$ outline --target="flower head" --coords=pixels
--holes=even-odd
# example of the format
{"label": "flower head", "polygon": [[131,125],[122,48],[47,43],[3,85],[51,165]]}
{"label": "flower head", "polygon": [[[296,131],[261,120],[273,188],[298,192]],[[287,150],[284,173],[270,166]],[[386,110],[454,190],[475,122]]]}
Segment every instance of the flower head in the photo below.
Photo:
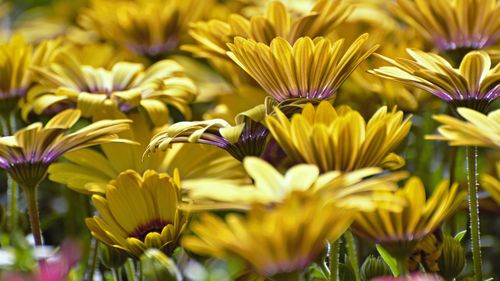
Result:
{"label": "flower head", "polygon": [[374,279],[372,280],[375,281],[443,281],[443,279],[437,275],[421,273],[417,273],[413,274],[409,275],[411,276],[397,277],[382,277]]}
{"label": "flower head", "polygon": [[173,143],[198,143],[215,146],[223,149],[227,151],[235,158],[242,161],[245,156],[260,156],[264,147],[268,133],[268,131],[261,123],[265,115],[265,109],[263,105],[260,105],[237,115],[235,126],[230,125],[227,121],[220,119],[190,122],[186,121],[176,123],[157,133],[151,140],[145,153],[154,152],[158,149],[165,150]]}
{"label": "flower head", "polygon": [[[302,270],[315,260],[325,245],[327,240],[336,240],[349,226],[355,213],[341,209],[335,208],[334,204],[325,204],[320,201],[310,199],[305,201],[297,196],[292,196],[281,205],[271,208],[260,206],[254,206],[245,217],[237,214],[228,214],[224,220],[215,215],[207,213],[201,215],[200,221],[193,223],[191,228],[195,235],[185,237],[182,243],[184,247],[196,253],[221,258],[238,258],[245,262],[253,271],[263,276],[269,276]],[[329,211],[325,212],[326,207]]]}
{"label": "flower head", "polygon": [[407,203],[400,212],[389,210],[378,210],[370,212],[360,212],[352,226],[353,231],[358,235],[366,239],[373,241],[382,245],[395,256],[409,256],[419,240],[436,229],[442,222],[459,208],[467,193],[458,190],[458,184],[453,184],[450,189],[448,182],[444,181],[439,184],[430,198],[426,201],[425,194],[425,189],[420,179],[414,176],[408,180],[403,188],[396,191],[395,195]]}
{"label": "flower head", "polygon": [[450,145],[459,146],[479,146],[492,148],[496,150],[500,150],[500,109],[494,111],[486,115],[468,108],[458,108],[457,111],[466,121],[463,121],[447,115],[435,115],[433,118],[444,125],[437,128],[440,135],[434,136],[426,136],[427,139],[441,140],[448,141]]}
{"label": "flower head", "polygon": [[183,68],[173,60],[162,60],[145,69],[141,63],[118,62],[109,69],[100,68],[80,64],[76,58],[67,52],[61,52],[57,60],[45,68],[39,67],[33,68],[33,72],[37,75],[39,86],[33,88],[28,94],[26,103],[23,108],[23,117],[25,117],[32,111],[37,114],[42,114],[55,108],[76,107],[82,111],[82,116],[100,119],[104,116],[123,116],[120,112],[127,113],[134,109],[141,108],[147,113],[153,123],[157,125],[162,125],[168,122],[169,112],[167,105],[173,106],[189,119],[191,112],[187,104],[195,99],[196,88],[193,82],[185,76]]}
{"label": "flower head", "polygon": [[158,0],[149,1],[139,0],[134,1],[126,0],[115,1],[113,0],[95,0],[90,2],[90,7],[83,9],[79,21],[80,24],[89,30],[95,31],[105,38],[115,42],[135,53],[154,57],[175,49],[187,30],[188,24],[192,21],[199,19],[208,11],[213,1],[175,0],[166,2]]}
{"label": "flower head", "polygon": [[498,21],[499,7],[496,0],[444,0],[440,1],[424,0],[397,0],[398,5],[393,9],[399,17],[414,28],[422,35],[434,44],[438,48],[443,51],[459,49],[481,49],[493,45],[500,36],[500,21]]}
{"label": "flower head", "polygon": [[391,59],[383,56],[379,56],[392,65],[378,68],[370,72],[381,77],[401,82],[414,87],[420,88],[457,107],[462,106],[473,108],[484,112],[489,104],[500,96],[500,63],[492,68],[491,59],[487,52],[481,51],[474,51],[467,54],[463,59],[458,69],[453,68],[451,64],[443,58],[438,55],[413,49],[407,49],[407,51],[414,60],[401,58]]}
{"label": "flower head", "polygon": [[175,173],[173,178],[165,174],[159,174],[151,170],[146,171],[142,176],[135,171],[129,170],[122,173],[114,180],[110,182],[106,191],[106,196],[95,195],[91,198],[100,216],[86,219],[86,223],[93,236],[107,245],[123,251],[138,259],[147,248],[157,248],[170,255],[175,248],[178,240],[187,224],[187,215],[178,209],[177,206],[181,200],[179,178]]}
{"label": "flower head", "polygon": [[323,100],[332,98],[342,84],[356,68],[362,62],[376,50],[378,45],[367,49],[365,45],[368,35],[364,34],[357,39],[352,45],[346,48],[342,39],[334,42],[322,37],[312,39],[308,37],[303,37],[299,39],[292,45],[283,38],[277,37],[268,45],[239,37],[235,39],[234,43],[228,45],[231,50],[228,54],[236,63],[259,83],[266,92],[279,102],[299,99],[310,100]]}
{"label": "flower head", "polygon": [[367,123],[359,113],[346,107],[337,110],[329,103],[323,100],[316,109],[310,104],[306,105],[301,114],[296,114],[289,120],[280,110],[276,108],[276,116],[270,116],[266,117],[266,123],[271,133],[281,147],[294,162],[314,164],[318,166],[322,172],[335,170],[344,171],[351,171],[366,167],[399,168],[404,164],[404,160],[393,152],[408,133],[411,125],[409,119],[403,120],[403,113],[394,109],[388,112],[386,107],[380,108]]}
{"label": "flower head", "polygon": [[6,170],[13,178],[16,182],[25,187],[31,188],[36,187],[45,176],[49,165],[56,161],[59,157],[65,153],[100,144],[118,141],[126,141],[119,138],[117,134],[128,129],[129,120],[117,119],[119,120],[102,120],[89,125],[71,133],[65,133],[69,129],[77,122],[81,115],[79,110],[68,109],[54,116],[45,126],[38,122],[30,125],[18,131],[14,135],[0,138],[0,168]]}

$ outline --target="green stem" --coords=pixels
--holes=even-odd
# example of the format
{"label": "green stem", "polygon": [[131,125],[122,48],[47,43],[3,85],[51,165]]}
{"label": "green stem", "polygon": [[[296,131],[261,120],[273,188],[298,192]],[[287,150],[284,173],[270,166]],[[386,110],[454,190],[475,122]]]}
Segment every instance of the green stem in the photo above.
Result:
{"label": "green stem", "polygon": [[[8,215],[7,213],[8,219],[7,226],[11,234],[14,234],[17,228],[18,224],[18,192],[18,186],[16,182],[15,182],[10,175],[7,175],[7,193],[8,203],[7,201]],[[9,136],[14,133],[15,123],[15,119],[12,115],[12,113],[6,113],[1,116],[2,125],[3,131],[4,136]]]}
{"label": "green stem", "polygon": [[302,281],[305,279],[300,271],[295,271],[297,272],[284,273],[276,275],[272,277],[272,280],[277,281]]}
{"label": "green stem", "polygon": [[405,276],[409,274],[407,263],[407,261],[406,257],[396,257],[397,266],[399,274],[399,276]]}
{"label": "green stem", "polygon": [[40,226],[40,221],[39,216],[37,196],[37,187],[24,187],[23,190],[25,194],[28,208],[28,212],[31,228],[36,246],[40,246],[43,245],[42,234]]}
{"label": "green stem", "polygon": [[128,281],[136,281],[135,273],[134,269],[133,262],[131,259],[127,259],[127,262],[125,264],[125,270],[127,277]]}
{"label": "green stem", "polygon": [[329,257],[330,277],[330,281],[340,281],[339,278],[339,259],[340,243],[340,239],[335,240],[337,241],[331,242]]}
{"label": "green stem", "polygon": [[347,244],[347,249],[349,260],[353,269],[356,281],[360,281],[360,276],[358,259],[354,237],[351,231],[347,230],[344,234]]}
{"label": "green stem", "polygon": [[477,180],[478,173],[477,172],[477,146],[467,146],[467,165],[468,185],[469,205],[470,225],[472,241],[473,264],[475,279],[477,281],[481,281],[482,279],[481,245],[480,244],[480,230],[479,207],[478,199],[477,194],[478,193],[477,186],[478,185]]}
{"label": "green stem", "polygon": [[93,281],[94,275],[97,265],[98,255],[99,241],[97,241],[93,236],[92,238],[90,247],[90,254],[88,262],[88,270],[86,274],[87,276],[86,280],[89,281]]}
{"label": "green stem", "polygon": [[121,273],[120,268],[115,268],[111,269],[113,277],[113,280],[116,281],[122,281]]}

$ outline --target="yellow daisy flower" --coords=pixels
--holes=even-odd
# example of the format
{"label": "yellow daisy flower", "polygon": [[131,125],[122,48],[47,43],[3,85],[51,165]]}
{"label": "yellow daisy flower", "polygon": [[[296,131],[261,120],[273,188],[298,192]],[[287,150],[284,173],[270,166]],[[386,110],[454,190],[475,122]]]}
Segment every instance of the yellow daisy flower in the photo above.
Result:
{"label": "yellow daisy flower", "polygon": [[493,200],[496,204],[496,205],[500,206],[500,178],[499,180],[500,172],[500,161],[498,161],[495,165],[495,171],[496,171],[493,175],[484,173],[480,175],[480,183],[482,188],[488,192]]}
{"label": "yellow daisy flower", "polygon": [[492,148],[496,150],[500,150],[500,109],[493,111],[486,115],[474,110],[467,108],[458,108],[457,112],[466,120],[464,121],[445,115],[436,115],[432,117],[434,119],[443,124],[443,125],[438,128],[439,136],[426,136],[427,139],[448,141],[450,145],[459,146],[479,146]]}
{"label": "yellow daisy flower", "polygon": [[251,270],[260,275],[268,277],[273,276],[273,280],[297,280],[288,278],[276,279],[279,274],[293,274],[301,271],[314,261],[323,249],[327,240],[336,240],[349,226],[356,212],[335,208],[335,204],[325,204],[318,200],[309,199],[305,200],[297,196],[293,196],[280,205],[273,208],[261,206],[254,206],[245,217],[238,214],[228,214],[224,220],[217,216],[209,213],[201,214],[200,221],[192,223],[191,228],[195,235],[184,237],[182,244],[185,248],[196,253],[221,258],[239,258],[249,266]]}
{"label": "yellow daisy flower", "polygon": [[409,132],[411,125],[409,118],[403,120],[403,113],[394,109],[389,112],[386,107],[380,108],[367,123],[358,112],[344,106],[336,111],[330,103],[323,100],[316,109],[311,103],[306,105],[301,114],[295,114],[290,121],[280,109],[275,109],[276,116],[266,116],[266,123],[272,135],[280,146],[295,163],[307,163],[317,165],[322,172],[335,170],[342,171],[351,171],[366,167],[379,167],[396,169],[404,165],[404,160],[393,152]]}
{"label": "yellow daisy flower", "polygon": [[186,121],[176,123],[157,133],[151,140],[145,153],[154,152],[158,150],[166,150],[174,143],[197,143],[209,145],[221,148],[227,151],[237,160],[242,161],[245,156],[261,156],[269,132],[261,123],[265,116],[265,109],[264,105],[260,105],[236,116],[236,124],[234,127],[225,120],[219,119],[190,122]]}
{"label": "yellow daisy flower", "polygon": [[380,209],[370,212],[361,212],[355,220],[351,228],[358,235],[364,238],[382,245],[396,257],[406,257],[410,255],[418,240],[435,230],[444,220],[455,212],[460,206],[466,196],[466,192],[458,191],[458,184],[454,184],[450,187],[448,181],[442,181],[436,188],[430,198],[426,200],[425,189],[420,179],[416,177],[413,177],[408,180],[403,188],[396,191],[394,195],[406,202],[401,212],[396,212],[392,210],[384,210]]}
{"label": "yellow daisy flower", "polygon": [[259,83],[263,89],[279,103],[295,101],[299,99],[316,100],[323,100],[333,98],[339,88],[342,84],[356,68],[361,63],[377,49],[377,45],[367,49],[365,45],[368,35],[364,34],[348,47],[345,47],[342,39],[335,42],[320,37],[313,40],[308,37],[299,38],[292,46],[286,39],[280,37],[273,39],[269,45],[237,37],[233,44],[227,44],[232,51],[227,53],[236,63]]}
{"label": "yellow daisy flower", "polygon": [[438,55],[413,49],[407,49],[407,51],[414,60],[401,58],[391,59],[383,56],[379,56],[393,66],[386,66],[375,69],[370,72],[381,77],[401,82],[410,86],[416,87],[428,92],[449,103],[456,107],[463,106],[475,109],[484,112],[490,103],[499,97],[500,93],[500,63],[492,68],[491,60],[487,52],[481,51],[474,51],[467,54],[463,59],[458,69],[456,69],[446,60]]}
{"label": "yellow daisy flower", "polygon": [[431,42],[438,48],[443,51],[459,49],[471,50],[472,49],[481,49],[493,45],[497,41],[500,36],[500,7],[496,0],[444,0],[440,1],[424,0],[398,0],[394,10],[397,15],[408,24],[414,28]]}
{"label": "yellow daisy flower", "polygon": [[135,53],[145,55],[153,58],[175,49],[179,43],[186,35],[187,29],[190,22],[201,19],[210,9],[214,1],[178,0],[167,1],[155,0],[92,0],[88,8],[83,8],[77,21],[84,27],[98,33],[103,37],[117,43]]}
{"label": "yellow daisy flower", "polygon": [[135,258],[139,258],[144,251],[149,248],[158,248],[170,256],[176,247],[178,239],[186,227],[188,219],[188,215],[179,210],[177,206],[181,200],[179,179],[175,172],[173,178],[165,174],[159,174],[151,170],[146,171],[142,176],[135,171],[129,170],[122,173],[114,180],[108,184],[105,197],[98,195],[92,196],[92,200],[100,216],[86,219],[86,223],[92,235],[100,241],[114,248],[121,250]]}
{"label": "yellow daisy flower", "polygon": [[365,179],[381,173],[383,169],[375,168],[369,168],[357,170],[349,173],[341,173],[337,171],[328,172],[320,175],[319,169],[314,165],[306,164],[300,164],[292,167],[283,175],[267,162],[257,157],[246,157],[243,162],[246,171],[253,180],[253,184],[246,185],[231,183],[217,185],[209,183],[188,189],[188,197],[195,203],[183,206],[190,210],[225,209],[231,209],[248,210],[254,204],[272,205],[281,203],[294,192],[317,193],[324,193],[330,200],[335,201],[338,207],[367,210],[373,209],[375,205],[379,206],[384,200],[390,203],[392,198],[380,196],[375,200],[374,191],[394,190],[398,187],[393,183],[405,177],[405,173],[398,173]]}
{"label": "yellow daisy flower", "polygon": [[168,122],[169,112],[167,105],[172,106],[182,113],[186,118],[190,118],[191,113],[188,104],[195,99],[197,89],[193,82],[185,76],[183,68],[172,60],[162,60],[145,69],[141,63],[119,62],[113,65],[110,69],[98,68],[86,65],[81,65],[76,58],[67,52],[62,52],[56,61],[45,68],[35,67],[33,71],[37,77],[38,86],[33,88],[27,95],[27,100],[22,110],[24,119],[32,111],[37,114],[42,114],[63,107],[76,107],[82,111],[82,116],[96,118],[123,116],[120,111],[125,113],[138,108],[143,109],[155,125],[162,125]]}
{"label": "yellow daisy flower", "polygon": [[241,163],[222,150],[201,145],[185,144],[176,144],[166,151],[142,158],[146,146],[156,130],[150,130],[146,119],[137,112],[129,116],[133,122],[129,133],[124,135],[129,139],[135,141],[139,144],[133,146],[122,144],[101,145],[100,150],[84,149],[65,154],[63,159],[67,161],[51,164],[48,170],[50,180],[64,184],[75,191],[86,194],[97,194],[105,196],[108,181],[117,177],[120,173],[130,169],[142,173],[149,169],[168,174],[173,174],[175,168],[183,179],[181,187],[185,189],[201,187],[206,187],[208,180],[214,184],[242,184],[246,182],[247,178]]}

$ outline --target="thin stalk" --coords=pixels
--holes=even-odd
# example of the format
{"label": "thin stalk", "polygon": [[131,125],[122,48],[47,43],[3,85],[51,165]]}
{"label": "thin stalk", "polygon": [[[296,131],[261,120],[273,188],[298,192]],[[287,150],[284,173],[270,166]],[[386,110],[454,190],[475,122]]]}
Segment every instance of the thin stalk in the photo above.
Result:
{"label": "thin stalk", "polygon": [[478,175],[477,168],[477,146],[467,146],[467,172],[468,184],[469,206],[470,225],[472,242],[473,264],[475,280],[480,281],[482,280],[482,267],[481,256],[480,233],[479,205],[478,202],[478,192],[477,188],[478,184],[477,179]]}
{"label": "thin stalk", "polygon": [[[17,228],[18,224],[18,202],[19,198],[18,194],[19,192],[17,183],[13,180],[11,176],[7,174],[7,207],[8,211],[7,216],[8,217],[7,226],[11,234],[14,234]],[[3,132],[3,136],[9,136],[14,133],[15,123],[15,118],[13,118],[12,113],[6,113],[1,116]]]}
{"label": "thin stalk", "polygon": [[122,281],[121,271],[120,268],[114,268],[110,271],[112,271],[113,279],[115,281]]}
{"label": "thin stalk", "polygon": [[340,281],[339,278],[339,261],[340,243],[340,239],[335,240],[337,241],[331,242],[331,245],[329,255],[330,278],[329,280],[332,281]]}
{"label": "thin stalk", "polygon": [[397,266],[399,274],[399,276],[407,276],[409,273],[407,264],[407,260],[406,257],[396,257]]}
{"label": "thin stalk", "polygon": [[360,276],[358,259],[354,237],[351,231],[347,230],[344,234],[346,241],[347,245],[347,249],[349,260],[353,269],[356,281],[361,281]]}
{"label": "thin stalk", "polygon": [[42,246],[43,244],[42,234],[40,226],[39,212],[38,208],[37,191],[38,187],[24,187],[23,190],[25,194],[28,208],[28,212],[30,224],[36,246]]}
{"label": "thin stalk", "polygon": [[95,271],[97,267],[98,254],[99,242],[93,237],[92,236],[91,245],[90,254],[88,262],[88,268],[89,268],[86,274],[87,275],[86,280],[89,281],[93,281]]}
{"label": "thin stalk", "polygon": [[135,273],[134,269],[133,262],[131,259],[127,259],[126,263],[125,264],[125,270],[127,278],[128,281],[136,281]]}

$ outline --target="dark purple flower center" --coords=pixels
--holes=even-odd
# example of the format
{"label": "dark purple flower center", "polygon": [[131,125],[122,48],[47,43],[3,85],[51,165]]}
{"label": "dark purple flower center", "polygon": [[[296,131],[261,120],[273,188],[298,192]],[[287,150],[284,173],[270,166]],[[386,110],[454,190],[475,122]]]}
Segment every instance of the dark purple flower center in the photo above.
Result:
{"label": "dark purple flower center", "polygon": [[168,225],[173,223],[167,220],[158,219],[154,219],[147,223],[139,226],[130,234],[130,237],[136,238],[142,241],[144,241],[147,235],[152,232],[161,233],[164,227]]}

